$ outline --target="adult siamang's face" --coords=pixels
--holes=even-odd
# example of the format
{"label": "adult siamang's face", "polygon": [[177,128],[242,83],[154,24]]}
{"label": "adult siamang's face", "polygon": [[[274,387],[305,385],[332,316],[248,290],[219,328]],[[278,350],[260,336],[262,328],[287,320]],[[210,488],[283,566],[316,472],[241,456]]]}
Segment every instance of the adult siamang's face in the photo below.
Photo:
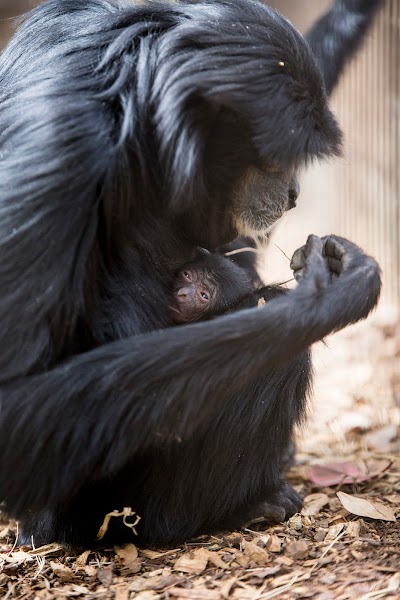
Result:
{"label": "adult siamang's face", "polygon": [[259,168],[255,166],[249,166],[240,177],[226,186],[227,190],[219,196],[220,202],[215,199],[219,197],[211,194],[206,207],[200,204],[196,209],[186,212],[180,222],[180,226],[186,237],[192,240],[196,245],[212,249],[233,241],[237,236],[241,235],[262,241],[267,238],[273,226],[285,212],[296,206],[296,201],[300,191],[295,169],[272,167]]}
{"label": "adult siamang's face", "polygon": [[234,226],[241,235],[264,238],[279,218],[288,210],[295,207],[297,198],[299,194],[299,186],[294,169],[281,169],[277,167],[267,167],[262,169],[254,167],[250,167],[241,179],[234,192],[233,201],[233,218]]}

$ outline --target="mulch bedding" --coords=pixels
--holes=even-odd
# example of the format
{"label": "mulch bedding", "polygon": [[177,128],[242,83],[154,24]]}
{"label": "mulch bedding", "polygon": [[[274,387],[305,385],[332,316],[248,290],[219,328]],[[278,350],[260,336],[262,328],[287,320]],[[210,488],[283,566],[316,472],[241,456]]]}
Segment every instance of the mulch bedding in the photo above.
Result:
{"label": "mulch bedding", "polygon": [[0,597],[4,599],[48,600],[68,598],[134,600],[266,600],[270,598],[330,600],[400,598],[400,531],[396,518],[400,516],[400,334],[397,326],[372,323],[340,333],[316,350],[317,379],[314,415],[299,441],[298,463],[289,472],[289,480],[305,499],[303,511],[285,523],[273,526],[257,523],[242,531],[199,538],[175,549],[139,549],[133,544],[94,551],[70,551],[56,544],[35,549],[18,546],[17,525],[3,517],[0,524]]}

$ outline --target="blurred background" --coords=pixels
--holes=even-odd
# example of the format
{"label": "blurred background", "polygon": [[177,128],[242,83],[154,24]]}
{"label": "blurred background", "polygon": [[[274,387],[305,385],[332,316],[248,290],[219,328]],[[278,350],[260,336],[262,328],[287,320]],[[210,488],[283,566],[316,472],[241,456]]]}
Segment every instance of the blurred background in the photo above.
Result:
{"label": "blurred background", "polygon": [[[314,347],[316,371],[315,407],[313,426],[315,435],[308,438],[314,445],[317,439],[327,453],[337,450],[327,432],[334,435],[334,440],[352,444],[354,439],[348,432],[361,431],[360,443],[365,443],[364,433],[390,424],[388,443],[398,438],[400,419],[400,125],[400,0],[385,0],[384,5],[362,48],[348,67],[332,99],[332,107],[345,133],[345,155],[326,164],[315,164],[302,178],[302,191],[297,208],[288,213],[276,229],[266,257],[262,257],[261,266],[267,281],[286,281],[292,278],[288,259],[296,248],[304,243],[309,233],[320,234],[336,233],[352,239],[381,263],[384,282],[382,299],[376,313],[364,323],[348,328]],[[268,2],[290,19],[303,33],[329,5],[331,0],[309,0],[302,2],[287,0],[273,0]],[[12,18],[35,5],[34,0],[0,0],[0,46],[5,44],[15,25]],[[302,448],[308,449],[306,439]]]}
{"label": "blurred background", "polygon": [[[400,25],[400,0],[385,0],[384,6],[360,51],[347,68],[332,98],[332,106],[345,135],[344,156],[333,162],[315,165],[302,179],[302,191],[297,209],[288,213],[284,223],[277,230],[274,241],[290,256],[292,250],[302,244],[307,234],[311,232],[318,234],[337,233],[354,241],[378,259],[384,272],[383,295],[379,310],[383,318],[389,320],[399,318],[400,298]],[[285,15],[302,31],[306,31],[316,17],[328,8],[330,0],[309,0],[305,2],[293,2],[289,0],[278,0],[269,3]],[[271,252],[270,268],[283,263],[282,258]]]}

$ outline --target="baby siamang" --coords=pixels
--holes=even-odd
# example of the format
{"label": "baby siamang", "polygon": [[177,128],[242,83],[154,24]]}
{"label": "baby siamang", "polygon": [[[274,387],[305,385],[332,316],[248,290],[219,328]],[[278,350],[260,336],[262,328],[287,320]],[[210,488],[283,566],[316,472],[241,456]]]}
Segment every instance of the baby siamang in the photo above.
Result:
{"label": "baby siamang", "polygon": [[278,474],[295,424],[303,419],[310,382],[309,345],[332,332],[365,317],[377,302],[380,288],[379,266],[355,245],[338,237],[311,238],[294,256],[292,266],[300,278],[298,288],[272,298],[264,306],[221,315],[211,321],[172,326],[167,302],[176,271],[195,255],[198,245],[213,251],[241,235],[265,238],[277,219],[294,204],[298,192],[297,169],[313,160],[339,154],[342,134],[328,106],[324,78],[329,92],[372,17],[378,1],[339,0],[309,34],[310,45],[282,16],[256,0],[209,0],[177,3],[118,0],[47,0],[28,16],[0,58],[0,318],[2,325],[0,351],[0,497],[7,512],[22,522],[24,540],[40,544],[52,541],[93,545],[106,513],[128,506],[141,517],[136,537],[120,518],[111,519],[105,542],[136,541],[141,544],[174,544],[201,533],[236,527],[254,518],[285,519],[301,507],[300,497]]}
{"label": "baby siamang", "polygon": [[197,258],[185,264],[177,272],[174,279],[173,293],[169,302],[170,316],[174,323],[180,324],[209,319],[233,310],[255,307],[280,293],[285,293],[286,288],[278,285],[259,286],[255,287],[250,274],[243,268],[221,255],[201,249],[200,254]]}
{"label": "baby siamang", "polygon": [[170,315],[173,322],[182,324],[210,318],[236,308],[256,306],[258,301],[252,281],[246,270],[219,254],[204,252],[198,258],[185,264],[178,271],[175,276],[173,293],[169,303]]}

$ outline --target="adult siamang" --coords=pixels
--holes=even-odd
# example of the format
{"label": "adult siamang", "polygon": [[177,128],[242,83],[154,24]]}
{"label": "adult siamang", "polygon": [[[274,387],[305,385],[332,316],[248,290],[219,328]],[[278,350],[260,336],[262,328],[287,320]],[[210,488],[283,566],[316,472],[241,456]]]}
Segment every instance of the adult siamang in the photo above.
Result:
{"label": "adult siamang", "polygon": [[1,419],[0,432],[0,494],[6,510],[23,523],[24,539],[39,544],[52,541],[91,545],[107,512],[128,507],[141,516],[136,539],[120,519],[111,519],[105,541],[174,544],[200,533],[236,527],[254,518],[283,519],[301,508],[300,497],[278,474],[295,424],[303,418],[310,379],[308,346],[329,333],[365,317],[377,302],[381,282],[377,264],[350,242],[333,237],[311,238],[293,257],[293,270],[301,276],[298,288],[268,301],[264,307],[226,314],[209,321],[170,327],[168,297],[175,273],[201,246],[213,250],[235,239],[237,234],[266,237],[271,226],[296,201],[296,169],[315,159],[339,154],[342,134],[327,105],[327,95],[374,13],[378,1],[341,0],[311,31],[308,43],[282,16],[255,0],[233,0],[168,3],[104,0],[47,0],[28,16],[0,58],[0,241],[1,255],[0,316],[2,327],[0,350]]}

